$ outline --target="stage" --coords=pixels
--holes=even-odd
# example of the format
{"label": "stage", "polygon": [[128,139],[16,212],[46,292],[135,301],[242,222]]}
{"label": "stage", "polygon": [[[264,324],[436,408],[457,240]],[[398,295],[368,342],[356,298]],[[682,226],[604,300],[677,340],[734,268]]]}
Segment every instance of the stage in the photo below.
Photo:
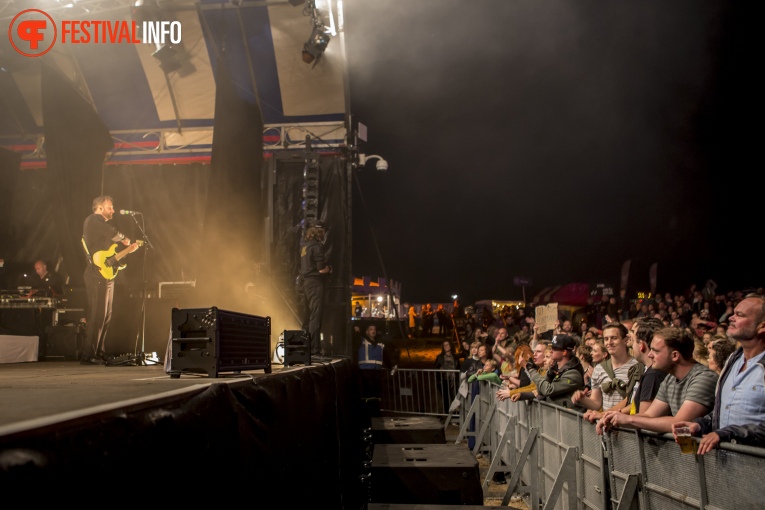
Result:
{"label": "stage", "polygon": [[[76,361],[40,361],[34,362],[0,364],[0,387],[3,395],[0,401],[0,438],[12,432],[38,427],[46,424],[70,420],[76,417],[142,403],[153,403],[163,398],[190,395],[203,391],[211,385],[218,383],[234,384],[253,380],[266,375],[263,370],[249,372],[221,374],[219,378],[210,378],[202,374],[184,374],[175,380],[165,373],[164,364],[151,364],[144,366],[104,366],[81,365]],[[280,365],[273,365],[273,373],[289,370],[301,370],[302,366],[284,368]]]}
{"label": "stage", "polygon": [[[224,373],[213,379],[205,374],[182,373],[177,379],[165,373],[164,365],[112,366],[81,365],[75,361],[48,361],[0,364],[0,486],[33,489],[47,488],[34,497],[47,499],[84,485],[92,495],[111,496],[114,488],[143,484],[158,488],[177,478],[186,497],[195,493],[202,498],[218,494],[220,484],[235,488],[240,502],[244,483],[300,499],[309,493],[311,503],[334,508],[357,508],[364,495],[358,476],[361,471],[364,452],[362,432],[366,424],[356,379],[357,375],[349,359],[338,358],[328,362],[286,367],[273,363],[270,374],[263,370]],[[302,477],[300,495],[294,495],[295,475]]]}

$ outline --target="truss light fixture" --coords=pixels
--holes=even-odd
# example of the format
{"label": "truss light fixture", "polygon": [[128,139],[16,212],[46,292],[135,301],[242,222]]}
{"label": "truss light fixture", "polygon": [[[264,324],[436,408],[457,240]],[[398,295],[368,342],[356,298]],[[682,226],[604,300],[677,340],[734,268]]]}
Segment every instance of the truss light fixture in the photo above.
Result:
{"label": "truss light fixture", "polygon": [[303,46],[302,55],[302,60],[307,64],[313,63],[313,68],[317,65],[327,47],[331,37],[323,25],[314,25],[310,37]]}

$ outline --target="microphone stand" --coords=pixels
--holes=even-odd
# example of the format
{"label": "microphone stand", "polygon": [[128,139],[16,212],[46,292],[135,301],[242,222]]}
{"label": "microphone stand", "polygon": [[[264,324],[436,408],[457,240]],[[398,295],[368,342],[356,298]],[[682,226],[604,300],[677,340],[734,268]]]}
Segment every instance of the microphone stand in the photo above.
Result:
{"label": "microphone stand", "polygon": [[[134,347],[135,361],[135,366],[147,366],[151,364],[159,364],[155,360],[150,363],[146,360],[145,347],[146,306],[147,298],[147,286],[146,269],[147,253],[149,248],[154,249],[142,224],[144,220],[142,213],[141,215],[142,223],[138,222],[134,213],[132,217],[141,234],[146,247],[144,251],[144,260],[142,272],[143,284],[141,314],[141,331],[137,333],[136,340]],[[138,339],[140,335],[141,341],[141,350],[138,352]]]}

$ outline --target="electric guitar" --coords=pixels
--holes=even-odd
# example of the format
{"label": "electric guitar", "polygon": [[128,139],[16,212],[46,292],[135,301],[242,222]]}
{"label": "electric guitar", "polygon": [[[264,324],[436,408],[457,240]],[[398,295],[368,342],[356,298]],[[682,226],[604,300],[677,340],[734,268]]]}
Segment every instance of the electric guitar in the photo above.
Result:
{"label": "electric guitar", "polygon": [[109,249],[95,252],[92,257],[93,263],[98,269],[102,277],[110,281],[115,278],[119,270],[124,269],[127,265],[118,265],[118,262],[129,254],[135,251],[144,244],[142,240],[133,241],[136,245],[133,250],[129,247],[119,252],[116,251],[118,244],[112,244]]}

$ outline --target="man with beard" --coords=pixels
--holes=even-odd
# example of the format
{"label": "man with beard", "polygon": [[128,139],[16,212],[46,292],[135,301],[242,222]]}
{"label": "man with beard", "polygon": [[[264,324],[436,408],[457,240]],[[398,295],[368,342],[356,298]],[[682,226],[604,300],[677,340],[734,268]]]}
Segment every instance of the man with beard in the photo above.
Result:
{"label": "man with beard", "polygon": [[[87,365],[102,365],[106,363],[106,337],[111,320],[114,291],[114,276],[108,278],[103,275],[110,269],[113,274],[115,266],[121,257],[137,250],[139,246],[138,242],[134,243],[110,223],[114,214],[112,197],[104,195],[94,199],[92,205],[93,213],[84,220],[82,243],[85,251],[87,266],[84,272],[84,281],[87,298],[86,307],[87,318],[86,327],[86,336],[83,343],[80,363]],[[106,267],[99,267],[100,254],[111,253],[119,242],[128,248],[110,256],[104,260]]]}
{"label": "man with beard", "polygon": [[730,318],[730,324],[727,330],[728,339],[739,343],[739,347],[727,360],[721,372],[716,391],[715,405],[712,412],[693,421],[686,421],[673,424],[672,431],[677,441],[677,429],[684,426],[689,427],[692,435],[702,436],[698,449],[698,454],[702,455],[714,448],[721,442],[735,442],[762,447],[765,446],[765,332],[765,296],[758,294],[748,294],[736,307]]}

